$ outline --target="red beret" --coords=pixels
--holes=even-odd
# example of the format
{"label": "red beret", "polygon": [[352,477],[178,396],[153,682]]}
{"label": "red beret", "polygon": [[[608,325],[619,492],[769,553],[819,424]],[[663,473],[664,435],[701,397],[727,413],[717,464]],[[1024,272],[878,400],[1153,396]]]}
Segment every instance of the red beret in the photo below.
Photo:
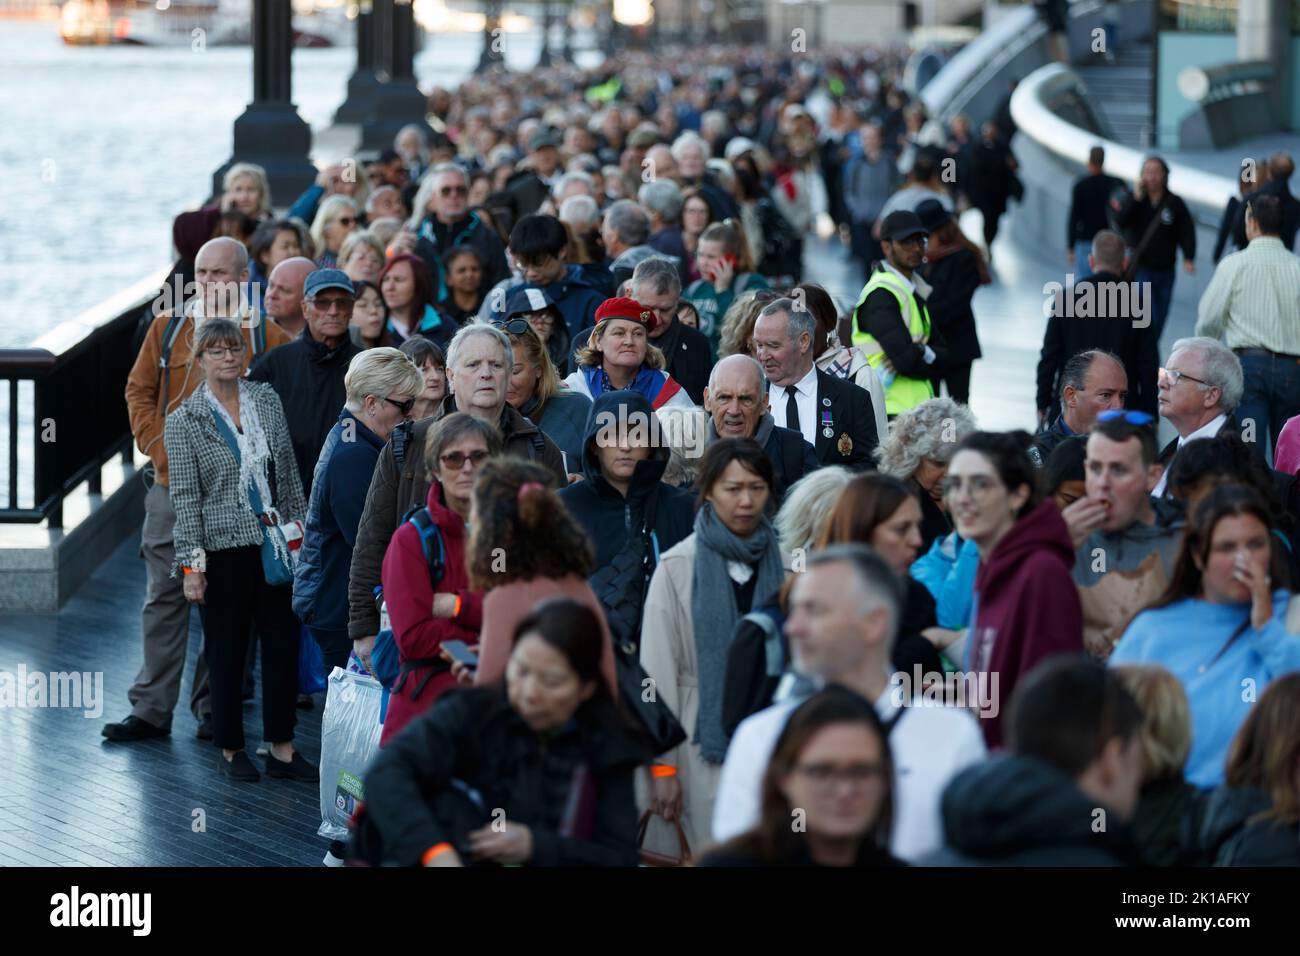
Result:
{"label": "red beret", "polygon": [[597,309],[595,315],[596,324],[612,319],[620,319],[635,322],[644,326],[648,333],[654,331],[658,323],[658,314],[630,297],[616,297],[605,300]]}

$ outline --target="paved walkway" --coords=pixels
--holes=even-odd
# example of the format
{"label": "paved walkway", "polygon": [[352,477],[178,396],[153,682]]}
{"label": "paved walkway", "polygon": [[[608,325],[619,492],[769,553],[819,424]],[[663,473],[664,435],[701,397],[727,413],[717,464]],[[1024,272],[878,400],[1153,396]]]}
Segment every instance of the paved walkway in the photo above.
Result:
{"label": "paved walkway", "polygon": [[[0,708],[0,865],[65,866],[315,865],[320,863],[327,843],[314,835],[319,822],[318,786],[264,778],[256,784],[238,784],[218,774],[215,746],[195,738],[196,723],[184,704],[176,710],[171,737],[131,744],[107,743],[99,733],[105,722],[122,719],[130,710],[126,695],[141,661],[140,608],[145,585],[144,565],[137,553],[138,539],[124,542],[57,615],[0,612],[0,681],[5,673],[91,672],[100,679],[102,715],[92,719],[79,709]],[[316,711],[299,712],[297,744],[314,763],[319,755],[320,704]],[[261,737],[260,702],[245,704],[245,729],[252,747]],[[192,620],[189,661],[180,700],[189,700],[190,678],[199,643],[198,614]]]}

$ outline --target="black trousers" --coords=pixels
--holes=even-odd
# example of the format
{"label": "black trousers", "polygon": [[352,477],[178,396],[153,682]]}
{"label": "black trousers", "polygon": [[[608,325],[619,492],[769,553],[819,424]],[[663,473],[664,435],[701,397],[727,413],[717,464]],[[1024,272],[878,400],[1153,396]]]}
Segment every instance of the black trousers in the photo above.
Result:
{"label": "black trousers", "polygon": [[941,383],[946,382],[948,387],[949,395],[953,400],[961,404],[969,405],[970,384],[973,361],[951,367],[942,375],[931,379],[935,396],[939,397]]}
{"label": "black trousers", "polygon": [[265,583],[259,548],[253,546],[207,552],[207,589],[201,611],[209,676],[214,745],[223,749],[240,750],[245,746],[241,701],[247,651],[252,625],[256,624],[262,655],[263,739],[271,743],[292,742],[296,717],[298,644],[300,625],[291,608],[291,587],[272,587]]}
{"label": "black trousers", "polygon": [[309,632],[321,650],[324,666],[324,674],[328,678],[335,666],[345,670],[352,649],[353,643],[346,630],[333,630],[308,627]]}

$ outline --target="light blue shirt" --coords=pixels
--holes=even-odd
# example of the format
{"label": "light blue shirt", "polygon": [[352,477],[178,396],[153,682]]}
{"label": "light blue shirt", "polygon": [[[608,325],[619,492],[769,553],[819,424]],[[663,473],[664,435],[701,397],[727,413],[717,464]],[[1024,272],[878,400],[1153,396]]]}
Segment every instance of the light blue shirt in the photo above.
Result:
{"label": "light blue shirt", "polygon": [[1192,726],[1192,747],[1184,772],[1188,782],[1205,789],[1223,784],[1224,766],[1231,741],[1253,705],[1273,678],[1300,669],[1300,635],[1289,634],[1284,623],[1290,594],[1281,589],[1273,594],[1274,615],[1260,631],[1248,626],[1226,650],[1222,650],[1233,633],[1249,618],[1250,604],[1221,605],[1188,598],[1164,608],[1139,613],[1122,636],[1109,659],[1109,664],[1158,664],[1173,673],[1182,684],[1189,700]]}

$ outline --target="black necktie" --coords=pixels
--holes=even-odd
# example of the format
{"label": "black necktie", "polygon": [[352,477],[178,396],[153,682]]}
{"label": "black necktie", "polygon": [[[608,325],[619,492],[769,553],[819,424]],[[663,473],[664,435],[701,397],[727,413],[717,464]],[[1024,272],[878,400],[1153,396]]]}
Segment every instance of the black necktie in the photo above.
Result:
{"label": "black necktie", "polygon": [[796,432],[801,433],[801,429],[797,401],[797,389],[792,385],[786,387],[787,400],[786,407],[786,427]]}

